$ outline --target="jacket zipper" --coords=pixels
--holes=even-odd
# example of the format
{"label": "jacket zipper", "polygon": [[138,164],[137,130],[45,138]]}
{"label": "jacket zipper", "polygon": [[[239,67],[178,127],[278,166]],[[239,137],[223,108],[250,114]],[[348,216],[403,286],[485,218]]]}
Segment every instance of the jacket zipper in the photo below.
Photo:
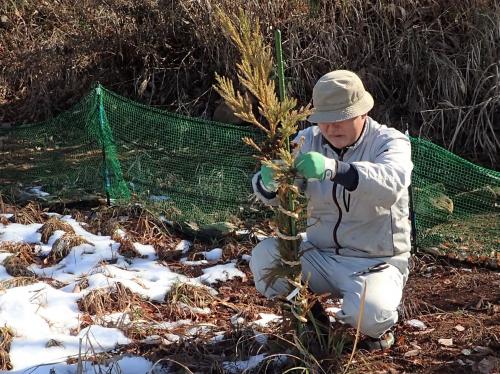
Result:
{"label": "jacket zipper", "polygon": [[[337,187],[337,182],[334,182],[334,184],[332,190],[332,195],[334,202],[338,209],[338,219],[335,225],[333,232],[333,239],[336,245],[336,254],[338,255],[341,248],[340,244],[339,244],[337,235],[337,231],[340,225],[342,218],[342,210],[339,203],[337,199],[336,193]],[[339,157],[339,161],[343,161],[344,154],[346,153],[347,149],[345,148],[341,150]]]}

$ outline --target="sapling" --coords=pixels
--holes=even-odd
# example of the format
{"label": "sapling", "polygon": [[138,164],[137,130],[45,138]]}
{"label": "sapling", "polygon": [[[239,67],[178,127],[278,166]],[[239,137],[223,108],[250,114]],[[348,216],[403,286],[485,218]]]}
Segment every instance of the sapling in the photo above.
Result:
{"label": "sapling", "polygon": [[[300,138],[290,149],[288,139],[297,133],[299,121],[305,120],[311,113],[310,105],[297,108],[297,99],[286,96],[279,100],[276,91],[274,64],[270,45],[265,42],[258,21],[253,22],[247,14],[240,12],[238,16],[226,15],[218,8],[217,17],[225,35],[236,47],[242,59],[236,64],[238,81],[243,89],[237,89],[231,79],[217,74],[215,89],[239,118],[257,128],[265,135],[263,140],[259,142],[249,137],[242,140],[254,149],[254,155],[262,165],[266,165],[274,170],[278,205],[270,208],[276,212],[271,222],[278,238],[278,248],[280,255],[280,261],[270,268],[265,279],[269,287],[278,278],[287,279],[290,293],[288,298],[282,297],[283,309],[291,312],[285,320],[292,324],[299,337],[304,336],[305,325],[309,322],[318,338],[322,334],[310,312],[312,306],[318,299],[307,290],[307,281],[302,280],[299,249],[301,238],[296,231],[295,226],[301,212],[305,210],[305,201],[301,198],[301,191],[294,181],[301,180],[294,167],[294,155],[301,146]],[[256,111],[253,103],[257,103]]]}

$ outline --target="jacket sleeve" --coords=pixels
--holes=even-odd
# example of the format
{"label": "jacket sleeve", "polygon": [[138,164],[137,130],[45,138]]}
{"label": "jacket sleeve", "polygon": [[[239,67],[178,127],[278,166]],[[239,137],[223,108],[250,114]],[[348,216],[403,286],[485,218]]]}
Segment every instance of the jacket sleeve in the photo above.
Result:
{"label": "jacket sleeve", "polygon": [[411,145],[409,139],[403,134],[395,130],[380,136],[381,140],[375,148],[375,158],[374,162],[362,161],[352,163],[358,172],[359,179],[357,188],[351,193],[361,200],[366,200],[379,206],[389,208],[397,201],[410,185],[411,181],[411,173],[413,166],[411,159]]}

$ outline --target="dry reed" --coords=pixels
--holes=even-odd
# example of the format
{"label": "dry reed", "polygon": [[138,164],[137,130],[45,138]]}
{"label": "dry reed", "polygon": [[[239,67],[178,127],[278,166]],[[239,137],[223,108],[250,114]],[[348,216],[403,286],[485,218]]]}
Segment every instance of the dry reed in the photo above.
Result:
{"label": "dry reed", "polygon": [[68,255],[72,248],[80,245],[85,244],[94,245],[81,236],[77,235],[73,233],[67,233],[58,239],[53,243],[52,248],[48,256],[45,260],[45,264],[52,265],[59,262]]}
{"label": "dry reed", "polygon": [[14,213],[14,222],[25,225],[37,223],[43,223],[47,220],[47,215],[43,211],[41,207],[38,203],[34,202],[29,202],[26,206],[16,209]]}
{"label": "dry reed", "polygon": [[68,223],[62,221],[56,217],[51,217],[48,221],[44,223],[42,227],[36,231],[41,233],[41,242],[47,244],[50,237],[57,230],[61,230],[67,233],[75,234],[73,227]]}
{"label": "dry reed", "polygon": [[26,277],[20,276],[21,277],[17,277],[1,281],[0,282],[0,290],[4,290],[8,289],[30,285],[35,283],[38,282],[37,278],[30,276]]}
{"label": "dry reed", "polygon": [[14,277],[23,277],[34,278],[34,273],[27,268],[32,264],[36,262],[36,259],[33,247],[26,243],[8,242],[0,242],[0,251],[3,252],[14,253],[3,261],[3,265],[6,269],[7,273]]}
{"label": "dry reed", "polygon": [[166,294],[164,302],[166,303],[165,310],[166,315],[169,319],[176,320],[188,318],[195,318],[200,314],[206,314],[203,308],[208,308],[214,303],[216,299],[213,294],[214,291],[205,286],[186,283],[177,283],[172,286],[170,291]]}
{"label": "dry reed", "polygon": [[0,122],[31,122],[51,117],[55,113],[70,106],[87,92],[94,79],[128,97],[194,116],[211,117],[219,100],[211,88],[213,71],[235,78],[232,68],[237,54],[221,35],[214,19],[216,4],[227,14],[237,13],[240,8],[259,17],[262,31],[267,41],[271,42],[273,29],[282,29],[289,93],[305,104],[309,101],[312,87],[318,77],[330,70],[346,68],[359,72],[378,104],[373,111],[373,117],[401,128],[408,122],[414,134],[422,134],[470,158],[480,158],[493,166],[497,165],[500,146],[497,132],[500,78],[499,67],[500,6],[496,0],[470,0],[451,2],[446,0],[376,1],[277,0],[270,2],[255,2],[227,0],[182,1],[165,4],[152,0],[118,0],[93,6],[90,0],[77,1],[61,0],[55,6],[53,2],[4,2],[0,9],[5,21],[0,26],[8,31],[0,34],[0,45],[13,46],[0,53],[0,65],[6,67],[0,76],[0,101],[4,110]]}
{"label": "dry reed", "polygon": [[100,317],[106,314],[114,312],[123,312],[133,304],[138,297],[130,290],[120,283],[116,283],[111,289],[105,288],[92,290],[88,293],[78,302],[79,308],[82,312],[87,313],[93,316]]}
{"label": "dry reed", "polygon": [[121,255],[127,258],[132,258],[141,257],[141,255],[135,247],[133,242],[129,239],[120,237],[120,238],[113,239],[119,243],[120,243],[120,246],[118,252]]}
{"label": "dry reed", "polygon": [[9,353],[12,340],[14,336],[14,333],[8,326],[0,327],[0,370],[11,370],[13,367],[10,361]]}
{"label": "dry reed", "polygon": [[8,274],[14,277],[20,277],[27,278],[34,277],[34,273],[28,269],[30,263],[21,257],[13,255],[8,257],[3,261],[3,265],[5,268]]}
{"label": "dry reed", "polygon": [[33,249],[30,244],[24,242],[20,242],[2,241],[4,242],[0,242],[0,252],[7,252],[16,254],[22,252],[27,254],[31,254],[33,253]]}

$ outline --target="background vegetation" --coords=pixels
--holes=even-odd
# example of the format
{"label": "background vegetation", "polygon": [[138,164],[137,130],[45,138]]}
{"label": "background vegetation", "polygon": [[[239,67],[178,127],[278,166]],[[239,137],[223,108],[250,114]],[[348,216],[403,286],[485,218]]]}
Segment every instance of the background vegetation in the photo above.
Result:
{"label": "background vegetation", "polygon": [[466,0],[457,2],[446,0],[367,0],[277,0],[273,1],[213,0],[184,1],[180,0],[36,0],[5,0],[0,6],[0,122],[4,125],[42,120],[53,116],[77,102],[96,81],[134,100],[190,115],[211,118],[221,100],[212,88],[216,70],[220,75],[233,76],[236,51],[221,35],[215,17],[215,6],[234,11],[239,7],[258,14],[263,32],[270,41],[276,27],[282,30],[289,92],[304,104],[308,102],[314,82],[323,74],[334,69],[345,68],[359,72],[378,103],[371,116],[401,129],[409,125],[412,134],[425,136],[461,155],[496,169],[500,156],[500,6],[497,0]]}

